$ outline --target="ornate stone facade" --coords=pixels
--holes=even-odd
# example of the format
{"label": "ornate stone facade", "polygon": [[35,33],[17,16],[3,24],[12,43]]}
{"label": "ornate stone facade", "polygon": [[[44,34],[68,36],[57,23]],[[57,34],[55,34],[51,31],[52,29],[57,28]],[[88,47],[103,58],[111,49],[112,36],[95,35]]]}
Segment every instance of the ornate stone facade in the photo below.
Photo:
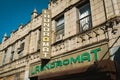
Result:
{"label": "ornate stone facade", "polygon": [[[120,38],[119,40],[120,34],[120,0],[51,0],[51,1],[48,5],[48,9],[50,9],[52,14],[52,35],[51,42],[52,40],[51,48],[52,46],[51,53],[52,58],[56,57],[57,56],[77,50],[81,50],[82,51],[87,49],[92,46],[94,46],[100,44],[107,43],[110,54],[108,54],[102,59],[113,58],[114,54],[109,50],[113,48],[113,47],[120,46]],[[12,32],[9,38],[5,35],[1,44],[0,45],[0,80],[28,80],[30,70],[29,72],[30,65],[38,62],[41,61],[40,56],[41,32],[42,18],[42,14],[38,14],[36,10],[36,8],[31,15],[31,19],[28,23],[24,25],[20,25],[18,29],[16,31]],[[64,28],[60,26],[64,30],[64,34],[57,35],[57,31],[56,30],[57,23],[59,23],[59,17],[60,19],[62,15],[64,18]],[[82,7],[83,9],[85,5],[89,5],[90,10],[90,14],[81,18],[81,16],[80,10],[82,13]],[[81,32],[81,22],[84,18],[87,21],[89,21],[90,25],[89,29],[85,30],[83,29]],[[56,39],[58,35],[60,37]],[[85,13],[84,10],[83,13]]]}

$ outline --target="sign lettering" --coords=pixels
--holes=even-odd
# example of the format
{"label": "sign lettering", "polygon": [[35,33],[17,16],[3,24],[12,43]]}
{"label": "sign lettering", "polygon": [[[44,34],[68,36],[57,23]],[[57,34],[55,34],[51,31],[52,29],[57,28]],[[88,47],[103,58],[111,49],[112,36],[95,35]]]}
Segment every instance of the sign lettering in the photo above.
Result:
{"label": "sign lettering", "polygon": [[42,26],[41,30],[42,28],[41,32],[42,30],[41,37],[41,44],[42,42],[41,46],[40,57],[42,59],[50,59],[51,55],[51,11],[49,10],[43,10],[42,13]]}
{"label": "sign lettering", "polygon": [[43,67],[40,66],[42,65],[39,65],[32,67],[31,71],[31,75],[38,74],[36,73],[41,72],[45,70],[49,70],[55,68],[69,65],[70,64],[74,65],[74,64],[78,63],[82,63],[86,61],[90,62],[91,60],[91,54],[94,54],[93,57],[97,62],[98,60],[98,52],[101,51],[101,48],[97,48],[95,49],[94,49],[89,52],[85,52],[81,54],[77,55],[77,57],[71,57],[68,59],[54,61],[49,63]]}

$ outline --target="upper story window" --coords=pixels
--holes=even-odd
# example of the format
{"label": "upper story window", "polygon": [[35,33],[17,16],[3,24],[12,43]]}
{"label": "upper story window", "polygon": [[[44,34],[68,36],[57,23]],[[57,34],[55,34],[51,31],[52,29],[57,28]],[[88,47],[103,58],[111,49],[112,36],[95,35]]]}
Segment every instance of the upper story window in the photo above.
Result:
{"label": "upper story window", "polygon": [[21,44],[20,46],[21,50],[24,50],[24,47],[25,43],[24,42],[22,43]]}
{"label": "upper story window", "polygon": [[18,49],[18,54],[22,55],[24,50],[25,42],[25,40],[21,40],[20,45],[20,47]]}
{"label": "upper story window", "polygon": [[7,48],[5,51],[3,60],[2,64],[4,64],[6,59],[7,53]]}
{"label": "upper story window", "polygon": [[15,49],[15,44],[13,44],[11,50],[12,48],[11,52],[10,61],[13,61]]}
{"label": "upper story window", "polygon": [[40,51],[40,47],[41,37],[41,29],[39,29],[37,33],[37,51]]}
{"label": "upper story window", "polygon": [[20,73],[16,73],[15,76],[16,79],[14,80],[20,80]]}
{"label": "upper story window", "polygon": [[80,32],[83,32],[88,30],[91,29],[92,25],[91,17],[90,4],[88,2],[87,4],[83,5],[85,6],[79,7],[79,19],[78,23],[79,21],[79,26]]}
{"label": "upper story window", "polygon": [[12,47],[12,52],[14,52],[15,48],[15,43]]}
{"label": "upper story window", "polygon": [[12,51],[10,59],[10,61],[13,61],[14,55],[14,51]]}
{"label": "upper story window", "polygon": [[64,16],[61,17],[56,20],[56,41],[60,40],[60,38],[61,40],[64,34]]}
{"label": "upper story window", "polygon": [[18,53],[22,52],[24,49],[24,44],[26,43],[21,43]]}

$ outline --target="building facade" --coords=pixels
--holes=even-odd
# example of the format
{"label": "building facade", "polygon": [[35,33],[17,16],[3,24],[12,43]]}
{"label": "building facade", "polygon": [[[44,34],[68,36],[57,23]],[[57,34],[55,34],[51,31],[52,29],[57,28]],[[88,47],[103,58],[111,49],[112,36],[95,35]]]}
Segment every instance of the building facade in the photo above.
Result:
{"label": "building facade", "polygon": [[120,53],[119,55],[120,49],[120,38],[119,40],[120,34],[120,1],[118,0],[51,0],[49,4],[48,3],[48,8],[51,12],[51,48],[49,59],[42,59],[41,56],[41,49],[40,45],[43,44],[41,39],[42,39],[41,35],[43,34],[41,30],[42,30],[43,26],[42,25],[42,20],[43,14],[38,14],[36,10],[36,8],[31,15],[31,19],[27,24],[19,26],[18,30],[12,32],[10,37],[8,38],[6,34],[4,35],[2,43],[0,45],[0,80],[118,80],[120,79],[118,75],[119,75]]}

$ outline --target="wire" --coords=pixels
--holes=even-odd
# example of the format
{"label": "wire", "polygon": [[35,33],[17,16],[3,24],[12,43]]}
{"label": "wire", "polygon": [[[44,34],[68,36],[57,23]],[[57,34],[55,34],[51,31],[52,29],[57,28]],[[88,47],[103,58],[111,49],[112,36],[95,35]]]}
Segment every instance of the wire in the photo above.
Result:
{"label": "wire", "polygon": [[[108,49],[100,60],[99,62],[101,62],[107,54],[111,48],[115,45],[115,43],[119,40],[120,36],[118,36],[118,37],[115,41],[111,46],[111,47],[108,48]],[[110,55],[108,59],[110,59],[111,56]],[[99,67],[101,64],[102,63],[99,63]],[[116,54],[114,52],[114,54],[112,56]],[[96,63],[96,62],[95,61],[95,63]]]}
{"label": "wire", "polygon": [[[115,44],[119,39],[120,37],[119,35],[118,37],[115,41],[111,46],[112,47],[109,47],[105,54],[104,53],[103,57],[99,60],[102,61],[109,51]],[[116,53],[112,54],[115,55],[115,54]],[[109,59],[111,56],[108,58]]]}

